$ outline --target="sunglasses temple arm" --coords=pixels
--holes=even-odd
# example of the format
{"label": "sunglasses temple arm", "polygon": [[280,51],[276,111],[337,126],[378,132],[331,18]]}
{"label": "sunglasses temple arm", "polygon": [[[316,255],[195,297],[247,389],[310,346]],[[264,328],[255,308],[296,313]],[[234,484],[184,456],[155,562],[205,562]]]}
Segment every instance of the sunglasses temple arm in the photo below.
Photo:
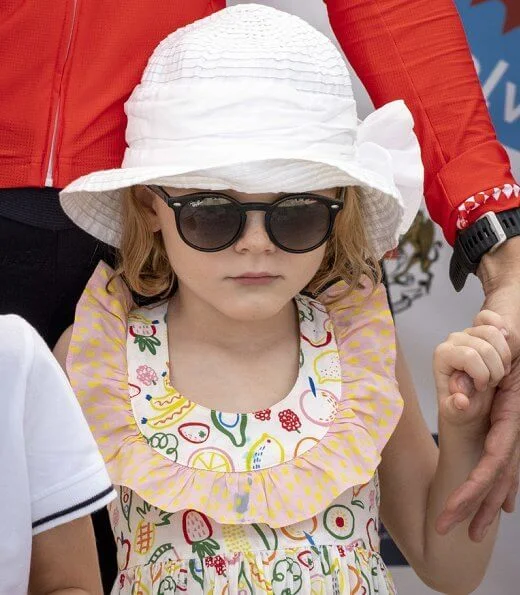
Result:
{"label": "sunglasses temple arm", "polygon": [[146,185],[146,187],[161,198],[167,202],[173,198],[169,196],[161,186],[155,185]]}

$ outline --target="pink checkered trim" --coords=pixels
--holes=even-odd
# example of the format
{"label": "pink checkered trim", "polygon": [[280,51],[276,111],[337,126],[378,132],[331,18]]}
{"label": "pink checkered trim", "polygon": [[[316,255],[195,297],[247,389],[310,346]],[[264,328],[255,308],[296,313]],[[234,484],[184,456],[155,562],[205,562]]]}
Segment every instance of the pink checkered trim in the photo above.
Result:
{"label": "pink checkered trim", "polygon": [[459,230],[466,228],[469,224],[469,213],[481,207],[491,200],[497,201],[504,199],[518,198],[520,194],[520,187],[516,184],[506,184],[501,187],[495,187],[485,191],[477,193],[464,201],[458,208],[458,216],[456,225]]}

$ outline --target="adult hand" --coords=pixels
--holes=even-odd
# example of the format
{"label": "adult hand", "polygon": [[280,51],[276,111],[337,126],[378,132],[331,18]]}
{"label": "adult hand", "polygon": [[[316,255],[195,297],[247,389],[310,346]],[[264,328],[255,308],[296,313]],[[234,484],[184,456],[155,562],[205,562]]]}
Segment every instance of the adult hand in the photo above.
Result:
{"label": "adult hand", "polygon": [[[519,482],[520,452],[520,236],[508,241],[495,252],[484,256],[477,273],[482,283],[485,295],[483,309],[489,309],[501,315],[507,327],[508,334],[507,338],[512,354],[511,372],[503,379],[495,394],[490,415],[490,425],[481,459],[466,481],[448,498],[444,510],[438,518],[437,527],[442,534],[446,532],[455,524],[473,516],[469,529],[469,537],[475,541],[480,541],[486,529],[502,508],[506,512],[514,512]],[[456,381],[465,383],[469,378],[460,376]]]}

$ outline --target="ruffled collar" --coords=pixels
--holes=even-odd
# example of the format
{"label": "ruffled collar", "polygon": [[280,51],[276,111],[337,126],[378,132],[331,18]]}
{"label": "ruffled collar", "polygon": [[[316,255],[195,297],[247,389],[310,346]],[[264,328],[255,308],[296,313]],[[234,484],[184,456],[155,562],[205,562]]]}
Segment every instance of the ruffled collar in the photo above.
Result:
{"label": "ruffled collar", "polygon": [[[371,479],[380,461],[380,453],[393,431],[402,412],[402,403],[395,377],[395,344],[393,324],[383,288],[356,290],[347,297],[336,299],[345,289],[344,283],[338,283],[321,295],[314,311],[323,313],[324,332],[331,332],[341,369],[340,394],[335,393],[334,416],[328,415],[318,434],[278,462],[266,456],[263,464],[259,453],[265,453],[268,444],[259,444],[239,470],[207,463],[211,458],[197,457],[197,463],[179,460],[179,448],[176,454],[160,447],[160,436],[146,435],[139,424],[140,409],[132,407],[139,384],[132,382],[127,349],[128,338],[145,337],[149,340],[138,339],[135,345],[148,343],[156,348],[157,331],[145,326],[160,318],[153,318],[140,329],[133,317],[143,315],[136,308],[124,283],[117,277],[111,284],[112,292],[107,292],[107,282],[114,272],[105,264],[100,263],[79,301],[67,364],[70,379],[104,457],[113,482],[136,491],[144,500],[165,511],[174,512],[188,507],[206,513],[219,523],[266,523],[274,528],[303,520],[317,514],[342,492]],[[141,383],[174,391],[165,378],[163,385],[158,370],[141,368]],[[204,427],[184,426],[181,434],[182,423],[177,425],[177,440],[187,437],[194,441],[204,439]],[[230,445],[241,442],[240,421],[227,438]],[[298,425],[293,416],[288,415],[286,424],[290,429]],[[170,405],[181,396],[173,392]],[[296,430],[284,430],[290,436]]]}
{"label": "ruffled collar", "polygon": [[209,409],[194,402],[182,395],[171,385],[166,317],[168,302],[163,302],[150,307],[131,310],[128,317],[127,354],[129,381],[132,409],[137,426],[151,447],[174,462],[192,468],[219,471],[237,472],[263,469],[287,462],[310,449],[323,438],[336,416],[341,394],[341,374],[339,356],[330,318],[325,307],[320,303],[300,294],[295,300],[300,320],[300,365],[298,377],[290,393],[270,408],[250,413],[230,413]]}

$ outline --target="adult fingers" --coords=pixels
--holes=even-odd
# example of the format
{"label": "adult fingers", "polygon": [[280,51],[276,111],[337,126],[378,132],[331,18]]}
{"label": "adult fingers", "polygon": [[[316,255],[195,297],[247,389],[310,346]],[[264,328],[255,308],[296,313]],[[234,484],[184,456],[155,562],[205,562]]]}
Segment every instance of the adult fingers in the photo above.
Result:
{"label": "adult fingers", "polygon": [[[444,509],[438,519],[438,527],[444,532],[449,531],[454,524],[459,523],[473,517],[496,484],[514,463],[518,470],[518,462],[515,456],[518,447],[519,425],[518,420],[514,417],[505,417],[495,421],[490,429],[485,441],[482,457],[477,465],[471,472],[465,482],[460,486],[448,497]],[[492,507],[487,505],[482,520],[478,522],[477,528],[491,521],[494,517]],[[509,478],[509,489],[505,493],[499,507],[503,504],[508,492],[513,486],[513,480]]]}

